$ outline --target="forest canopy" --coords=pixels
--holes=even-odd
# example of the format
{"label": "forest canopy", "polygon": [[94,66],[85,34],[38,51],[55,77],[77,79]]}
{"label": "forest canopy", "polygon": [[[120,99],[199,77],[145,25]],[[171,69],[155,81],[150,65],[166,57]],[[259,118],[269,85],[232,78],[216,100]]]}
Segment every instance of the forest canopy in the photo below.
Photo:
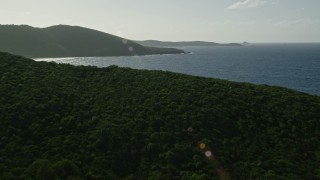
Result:
{"label": "forest canopy", "polygon": [[112,66],[105,68],[78,66],[49,62],[39,62],[6,53],[0,53],[0,179],[220,179],[313,179],[320,178],[320,97],[307,94],[284,88],[233,82],[160,71],[137,70]]}

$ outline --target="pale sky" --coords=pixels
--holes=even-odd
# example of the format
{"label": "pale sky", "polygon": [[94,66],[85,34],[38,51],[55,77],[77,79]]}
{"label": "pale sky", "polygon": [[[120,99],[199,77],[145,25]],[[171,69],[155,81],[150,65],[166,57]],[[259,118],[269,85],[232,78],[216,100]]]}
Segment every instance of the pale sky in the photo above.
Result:
{"label": "pale sky", "polygon": [[320,0],[0,0],[0,24],[25,24],[37,27],[46,27],[59,24],[76,25],[91,28],[130,39],[137,40],[145,40],[149,39],[175,41],[181,41],[198,40],[220,42],[241,42],[245,41],[252,42],[320,42]]}

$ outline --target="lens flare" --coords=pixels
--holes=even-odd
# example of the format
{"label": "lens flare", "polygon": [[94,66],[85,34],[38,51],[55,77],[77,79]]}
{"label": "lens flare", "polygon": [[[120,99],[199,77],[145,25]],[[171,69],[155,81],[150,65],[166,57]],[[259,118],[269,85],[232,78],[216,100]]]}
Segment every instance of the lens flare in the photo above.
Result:
{"label": "lens flare", "polygon": [[122,39],[122,43],[125,44],[127,44],[128,40],[126,39]]}
{"label": "lens flare", "polygon": [[203,143],[200,144],[200,149],[203,149],[201,150],[205,149],[206,145]]}
{"label": "lens flare", "polygon": [[205,156],[209,158],[212,156],[212,152],[208,150],[205,152]]}

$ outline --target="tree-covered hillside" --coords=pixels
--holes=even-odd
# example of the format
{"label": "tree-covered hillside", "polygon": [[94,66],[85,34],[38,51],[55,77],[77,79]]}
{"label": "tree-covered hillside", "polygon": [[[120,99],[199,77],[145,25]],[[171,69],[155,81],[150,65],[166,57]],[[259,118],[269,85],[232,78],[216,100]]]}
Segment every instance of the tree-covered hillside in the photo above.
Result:
{"label": "tree-covered hillside", "polygon": [[159,71],[136,70],[112,66],[107,68],[87,67],[43,62],[39,62],[5,53],[0,54],[0,179],[220,179],[316,179],[320,177],[320,97],[310,95],[279,87],[261,86]]}
{"label": "tree-covered hillside", "polygon": [[121,38],[110,34],[86,28],[75,26],[59,25],[46,28],[35,28],[30,26],[24,25],[19,26],[15,25],[0,25],[0,51],[2,51],[34,58],[38,57],[76,57],[99,56],[128,56],[137,55],[160,54],[175,54],[182,53],[185,51],[171,48],[155,48],[145,47],[132,41]]}

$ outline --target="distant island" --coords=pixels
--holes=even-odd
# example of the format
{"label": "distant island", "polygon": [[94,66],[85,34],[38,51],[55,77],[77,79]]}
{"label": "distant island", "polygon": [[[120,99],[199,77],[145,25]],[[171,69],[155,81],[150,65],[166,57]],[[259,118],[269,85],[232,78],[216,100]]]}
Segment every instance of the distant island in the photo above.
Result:
{"label": "distant island", "polygon": [[127,56],[140,55],[163,54],[177,54],[184,53],[184,51],[172,48],[165,48],[145,47],[133,41],[129,40],[106,33],[91,29],[77,26],[59,25],[43,28],[37,28],[26,25],[0,25],[0,51],[7,52],[33,58],[58,57],[78,57],[101,56]]}
{"label": "distant island", "polygon": [[250,45],[250,43],[249,43],[245,41],[245,42],[242,43],[242,45]]}
{"label": "distant island", "polygon": [[147,40],[143,41],[134,41],[142,45],[146,46],[163,47],[171,47],[188,46],[242,46],[242,44],[238,43],[231,43],[223,44],[214,42],[198,41],[184,41],[176,42],[164,41],[150,40]]}

